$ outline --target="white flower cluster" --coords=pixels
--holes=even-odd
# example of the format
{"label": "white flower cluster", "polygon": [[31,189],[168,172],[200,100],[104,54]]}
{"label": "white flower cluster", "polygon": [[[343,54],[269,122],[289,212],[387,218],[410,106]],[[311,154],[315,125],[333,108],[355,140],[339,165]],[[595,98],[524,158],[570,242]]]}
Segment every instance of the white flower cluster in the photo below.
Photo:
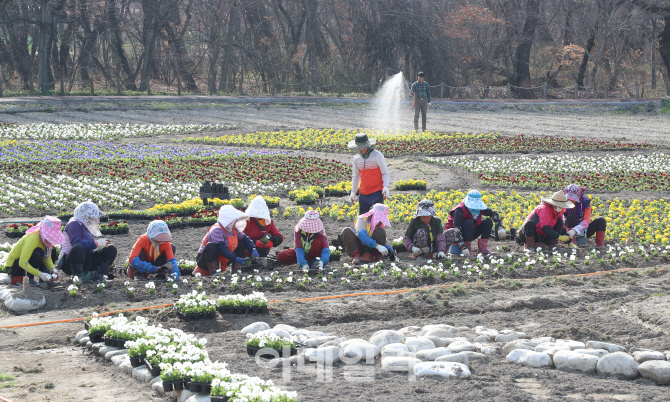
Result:
{"label": "white flower cluster", "polygon": [[569,166],[570,172],[584,172],[617,173],[623,171],[650,172],[670,172],[670,155],[661,153],[651,153],[653,154],[638,155],[610,154],[595,156],[572,155],[552,156],[541,155],[536,157],[520,156],[513,159],[489,156],[465,156],[436,158],[432,157],[425,158],[427,161],[443,165],[455,167],[462,167],[475,173],[517,174],[535,172],[547,172],[556,171],[558,166]]}
{"label": "white flower cluster", "polygon": [[[209,312],[214,312],[216,304],[213,300],[209,300],[204,292],[198,293],[195,289],[191,292],[180,296],[179,300],[175,304],[176,308],[180,311],[187,314]],[[173,287],[177,286],[175,283]]]}
{"label": "white flower cluster", "polygon": [[12,176],[0,172],[0,182],[4,183],[0,191],[0,210],[13,214],[31,207],[46,211],[58,211],[73,210],[81,201],[92,201],[102,207],[123,208],[130,208],[137,204],[161,202],[174,199],[179,200],[190,199],[198,195],[198,183],[168,183],[160,179],[142,180],[138,179],[126,180],[98,177],[89,178],[85,177],[75,177],[64,175],[55,176],[24,174]]}
{"label": "white flower cluster", "polygon": [[0,126],[0,139],[49,140],[110,140],[120,138],[163,135],[181,133],[192,133],[213,130],[220,130],[234,128],[233,126],[221,125],[165,125],[115,124],[51,124],[43,123],[35,124]]}
{"label": "white flower cluster", "polygon": [[285,391],[276,387],[271,380],[264,381],[256,377],[237,376],[237,377],[224,380],[215,379],[212,383],[212,395],[229,397],[228,401],[274,401],[279,400],[288,402],[297,400],[297,392],[293,391]]}
{"label": "white flower cluster", "polygon": [[[249,307],[256,306],[267,306],[267,299],[263,292],[253,292],[248,295],[224,295],[219,297],[217,302],[219,306],[236,306],[234,307],[241,306]],[[260,282],[260,277],[258,279]]]}
{"label": "white flower cluster", "polygon": [[[227,395],[233,400],[239,401],[246,400],[265,400],[270,401],[280,397],[297,399],[297,393],[279,390],[271,381],[264,381],[260,378],[239,374],[232,374],[229,370],[226,363],[211,361],[205,349],[207,342],[205,338],[198,339],[192,334],[188,334],[178,329],[165,329],[160,326],[148,325],[147,320],[142,317],[137,317],[134,322],[130,322],[122,315],[114,317],[93,317],[90,325],[103,325],[117,331],[132,331],[140,337],[134,341],[127,341],[125,345],[131,356],[144,356],[151,362],[161,368],[161,377],[165,380],[171,377],[190,378],[195,381],[212,382],[212,395],[217,388],[221,392],[222,387],[226,388],[226,394],[221,393],[216,395]],[[250,397],[262,397],[266,399],[239,399]],[[230,388],[227,384],[234,384]]]}

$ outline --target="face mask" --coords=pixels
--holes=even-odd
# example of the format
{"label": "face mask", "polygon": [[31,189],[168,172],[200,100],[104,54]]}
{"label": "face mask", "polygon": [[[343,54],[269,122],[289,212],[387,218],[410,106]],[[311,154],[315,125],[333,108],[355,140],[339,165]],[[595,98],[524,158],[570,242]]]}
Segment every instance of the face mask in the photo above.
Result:
{"label": "face mask", "polygon": [[245,220],[238,220],[234,225],[237,230],[241,232],[245,229],[247,225],[247,221]]}
{"label": "face mask", "polygon": [[555,211],[561,213],[563,210],[561,207],[554,207]]}

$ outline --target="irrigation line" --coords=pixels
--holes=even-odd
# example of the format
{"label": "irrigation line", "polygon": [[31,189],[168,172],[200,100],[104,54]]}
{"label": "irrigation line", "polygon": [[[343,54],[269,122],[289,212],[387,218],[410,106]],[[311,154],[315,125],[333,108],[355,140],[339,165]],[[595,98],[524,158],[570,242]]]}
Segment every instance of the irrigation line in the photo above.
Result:
{"label": "irrigation line", "polygon": [[[373,296],[398,294],[418,290],[423,290],[435,288],[446,288],[455,285],[451,284],[435,285],[381,292],[348,294],[325,296],[297,299],[288,299],[288,301],[302,302],[309,301],[325,300],[350,297]],[[546,276],[534,278],[520,278],[514,280],[523,281],[534,281],[549,278],[557,278],[580,277],[635,270],[646,269],[649,267],[642,268],[630,267],[607,271],[599,271],[591,273],[575,274],[568,274],[553,276]],[[12,325],[8,326],[0,326],[0,329],[5,329],[36,326],[42,325],[73,322],[80,321],[87,319],[88,317],[77,318],[37,323]],[[120,313],[156,309],[174,306],[170,303],[156,306],[119,310],[99,314],[98,316],[110,315]],[[279,303],[286,300],[271,300],[267,303]]]}

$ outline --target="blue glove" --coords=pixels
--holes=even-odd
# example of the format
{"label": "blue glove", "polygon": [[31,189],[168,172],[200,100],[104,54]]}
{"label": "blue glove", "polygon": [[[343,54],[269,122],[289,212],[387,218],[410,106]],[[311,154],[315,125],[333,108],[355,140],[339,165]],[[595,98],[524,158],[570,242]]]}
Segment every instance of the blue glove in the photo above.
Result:
{"label": "blue glove", "polygon": [[259,259],[260,257],[256,249],[253,249],[252,252],[252,259],[255,261]]}
{"label": "blue glove", "polygon": [[157,272],[158,271],[158,267],[151,265],[148,269],[147,273],[153,274]]}
{"label": "blue glove", "polygon": [[181,275],[179,270],[178,269],[176,270],[171,271],[171,275],[175,281],[179,281]]}
{"label": "blue glove", "polygon": [[239,264],[244,266],[245,264],[245,260],[244,258],[236,257],[235,262]]}
{"label": "blue glove", "polygon": [[390,254],[394,253],[394,251],[390,245],[385,245],[385,246],[388,250]]}

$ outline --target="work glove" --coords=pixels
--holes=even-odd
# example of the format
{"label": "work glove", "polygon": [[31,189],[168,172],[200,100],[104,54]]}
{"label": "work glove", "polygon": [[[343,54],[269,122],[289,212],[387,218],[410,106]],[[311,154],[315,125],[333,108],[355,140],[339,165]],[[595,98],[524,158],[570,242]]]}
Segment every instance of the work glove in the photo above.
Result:
{"label": "work glove", "polygon": [[389,252],[387,248],[383,245],[378,244],[376,247],[377,250],[384,256],[388,255]]}
{"label": "work glove", "polygon": [[236,263],[240,265],[246,265],[246,260],[248,259],[244,258],[236,257],[235,260]]}
{"label": "work glove", "polygon": [[180,279],[181,274],[179,270],[180,269],[178,269],[171,272],[171,276],[172,276],[174,280],[178,282]]}
{"label": "work glove", "polygon": [[566,242],[570,240],[570,237],[567,235],[560,235],[558,238],[558,240],[562,242]]}
{"label": "work glove", "polygon": [[421,256],[419,255],[423,254],[423,250],[422,249],[415,246],[413,246],[411,250],[414,255],[417,256]]}
{"label": "work glove", "polygon": [[101,239],[100,239],[95,242],[97,247],[102,248],[107,247],[111,242],[109,239],[105,238]]}
{"label": "work glove", "polygon": [[464,258],[469,258],[471,254],[470,252],[471,251],[466,248],[465,248],[461,250],[462,256],[466,257]]}
{"label": "work glove", "polygon": [[570,239],[574,238],[576,236],[577,232],[573,229],[572,229],[568,231],[568,235]]}
{"label": "work glove", "polygon": [[301,267],[302,271],[306,273],[309,271],[309,265],[307,264],[303,264]]}
{"label": "work glove", "polygon": [[255,243],[256,248],[271,248],[274,246],[272,242],[273,241],[268,240],[267,243],[263,243],[261,240],[257,240]]}
{"label": "work glove", "polygon": [[59,274],[57,270],[55,268],[51,270],[51,274],[52,280],[56,280],[59,279]]}
{"label": "work glove", "polygon": [[319,270],[323,270],[324,266],[324,262],[321,260],[320,260],[316,263],[315,268],[317,268]]}
{"label": "work glove", "polygon": [[147,272],[151,274],[153,274],[157,272],[159,268],[160,267],[158,267],[151,265]]}
{"label": "work glove", "polygon": [[50,273],[40,272],[39,275],[39,277],[42,281],[47,282],[51,280],[51,275]]}
{"label": "work glove", "polygon": [[426,254],[430,253],[431,252],[431,248],[429,247],[426,247],[422,248],[423,253]]}
{"label": "work glove", "polygon": [[389,187],[385,186],[384,185],[382,192],[382,194],[385,199],[389,198],[390,194],[390,192]]}
{"label": "work glove", "polygon": [[428,103],[428,104],[429,109],[432,105],[431,103]]}
{"label": "work glove", "polygon": [[353,191],[352,191],[349,198],[351,203],[354,204],[356,201],[356,193]]}
{"label": "work glove", "polygon": [[445,253],[443,252],[438,252],[437,254],[437,258],[440,259],[445,259],[446,257]]}
{"label": "work glove", "polygon": [[252,262],[257,262],[260,257],[258,251],[255,249],[253,249],[252,252]]}

